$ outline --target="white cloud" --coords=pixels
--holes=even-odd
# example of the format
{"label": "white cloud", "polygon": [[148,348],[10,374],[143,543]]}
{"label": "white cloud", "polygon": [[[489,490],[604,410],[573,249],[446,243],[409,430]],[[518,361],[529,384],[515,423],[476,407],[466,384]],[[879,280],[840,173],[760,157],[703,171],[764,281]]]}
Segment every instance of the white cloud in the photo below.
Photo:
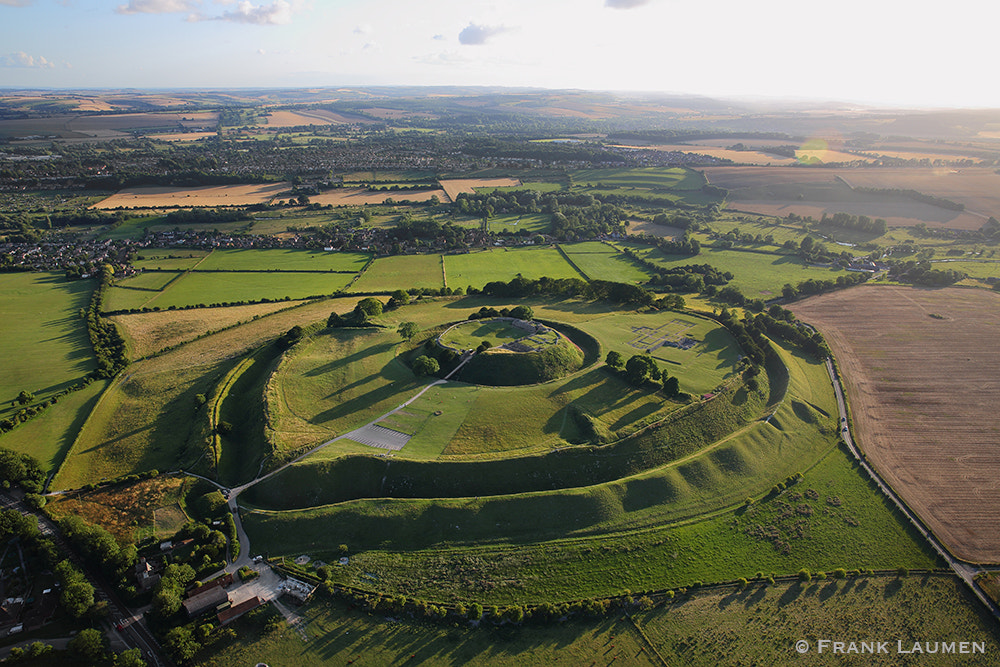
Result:
{"label": "white cloud", "polygon": [[259,25],[285,25],[292,22],[293,6],[285,0],[276,0],[270,4],[257,6],[246,0],[242,0],[236,6],[235,10],[224,12],[221,16],[212,18],[218,20]]}
{"label": "white cloud", "polygon": [[471,23],[459,33],[459,40],[462,45],[480,45],[484,44],[491,38],[495,36],[511,30],[512,29],[504,26],[491,26],[475,24]]}
{"label": "white cloud", "polygon": [[443,41],[447,38],[442,34],[435,34],[433,37],[434,40],[439,41]]}
{"label": "white cloud", "polygon": [[23,7],[31,5],[33,2],[33,0],[0,0],[0,5],[4,6],[19,7]]}
{"label": "white cloud", "polygon": [[614,9],[631,9],[648,4],[651,0],[605,0],[605,6]]}
{"label": "white cloud", "polygon": [[194,11],[197,7],[198,3],[188,0],[130,0],[128,4],[118,6],[115,11],[120,14],[130,14],[143,13],[156,14]]}
{"label": "white cloud", "polygon": [[55,65],[42,56],[32,56],[22,51],[15,53],[0,55],[0,67],[19,68],[52,69]]}
{"label": "white cloud", "polygon": [[366,35],[372,33],[372,29],[370,25],[362,24],[355,27],[352,34],[362,35]]}
{"label": "white cloud", "polygon": [[299,4],[283,0],[275,0],[269,3],[256,5],[248,0],[241,0],[235,3],[225,0],[216,0],[217,4],[232,6],[232,9],[224,10],[221,15],[207,15],[201,11],[202,0],[129,0],[128,4],[118,6],[115,11],[120,14],[137,14],[141,13],[152,14],[187,13],[186,22],[221,21],[260,25],[285,25],[291,23],[293,14]]}

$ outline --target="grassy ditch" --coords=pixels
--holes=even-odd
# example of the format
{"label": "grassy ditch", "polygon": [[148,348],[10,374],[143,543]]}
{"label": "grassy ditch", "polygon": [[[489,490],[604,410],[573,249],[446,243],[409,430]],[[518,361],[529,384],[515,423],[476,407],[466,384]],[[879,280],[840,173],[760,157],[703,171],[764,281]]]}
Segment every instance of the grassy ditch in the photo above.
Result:
{"label": "grassy ditch", "polygon": [[684,456],[721,438],[759,416],[764,407],[767,394],[766,382],[757,391],[735,388],[706,402],[689,406],[683,414],[615,443],[600,447],[572,447],[545,454],[492,461],[449,462],[443,461],[417,461],[369,456],[347,456],[332,460],[304,461],[249,489],[242,497],[249,503],[269,509],[294,509],[339,502],[356,498],[392,497],[412,498],[470,497],[533,492],[593,485],[633,475]]}

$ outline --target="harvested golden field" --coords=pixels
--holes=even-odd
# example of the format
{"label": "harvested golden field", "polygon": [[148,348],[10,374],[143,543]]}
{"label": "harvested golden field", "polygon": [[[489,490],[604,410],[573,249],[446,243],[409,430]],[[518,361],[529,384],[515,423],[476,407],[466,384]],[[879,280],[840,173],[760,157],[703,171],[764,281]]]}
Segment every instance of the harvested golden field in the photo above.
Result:
{"label": "harvested golden field", "polygon": [[459,193],[463,192],[472,194],[478,188],[514,187],[522,185],[520,179],[510,178],[484,178],[482,179],[459,179],[441,180],[439,183],[447,195],[450,201],[454,201]]}
{"label": "harvested golden field", "polygon": [[132,359],[139,359],[176,345],[192,340],[211,331],[215,331],[287,308],[299,305],[302,301],[269,303],[219,308],[201,308],[186,310],[167,310],[155,312],[117,315],[109,318],[119,326],[128,343]]}
{"label": "harvested golden field", "polygon": [[315,125],[348,124],[355,124],[360,121],[330,111],[319,109],[310,109],[295,111],[272,111],[265,116],[267,127],[289,127]]}
{"label": "harvested golden field", "polygon": [[416,191],[370,191],[366,188],[339,188],[309,197],[310,202],[324,205],[343,206],[374,204],[382,204],[388,197],[397,202],[405,200],[415,202],[422,202],[430,200],[432,196],[437,196],[441,201],[445,201],[446,196],[445,191],[440,189]]}
{"label": "harvested golden field", "polygon": [[91,208],[108,210],[120,207],[129,208],[238,206],[260,203],[267,203],[279,193],[290,189],[291,185],[286,182],[263,184],[214,186],[183,188],[160,186],[127,188],[92,206]]}
{"label": "harvested golden field", "polygon": [[857,439],[870,461],[910,507],[914,509],[953,554],[971,562],[1000,563],[1000,425],[1000,346],[1000,293],[977,289],[927,289],[872,285],[821,295],[792,305],[791,310],[802,320],[814,325],[824,334],[843,372]]}
{"label": "harvested golden field", "polygon": [[117,486],[64,496],[50,500],[47,507],[55,517],[78,516],[90,523],[102,526],[107,530],[121,543],[134,542],[137,538],[136,531],[153,527],[155,510],[170,507],[183,516],[183,511],[178,505],[183,493],[186,479],[189,484],[193,482],[192,478],[162,476]]}
{"label": "harvested golden field", "polygon": [[[729,192],[727,200],[731,209],[781,217],[794,213],[819,219],[824,212],[830,215],[840,212],[885,219],[890,226],[911,226],[922,223],[930,227],[943,227],[951,229],[978,229],[986,219],[975,212],[950,210],[898,194],[880,194],[854,191],[851,187],[909,189],[971,205],[968,198],[962,199],[960,191],[940,187],[936,192],[925,186],[938,169],[827,169],[800,167],[748,167],[708,167],[704,171],[709,183],[726,188]],[[992,198],[984,176],[977,184],[985,198]],[[971,188],[971,180],[962,184]],[[1000,185],[1000,176],[993,176]]]}
{"label": "harvested golden field", "polygon": [[146,135],[149,139],[172,142],[177,141],[195,141],[201,139],[209,138],[217,136],[216,132],[189,132],[185,133],[174,133],[154,134]]}

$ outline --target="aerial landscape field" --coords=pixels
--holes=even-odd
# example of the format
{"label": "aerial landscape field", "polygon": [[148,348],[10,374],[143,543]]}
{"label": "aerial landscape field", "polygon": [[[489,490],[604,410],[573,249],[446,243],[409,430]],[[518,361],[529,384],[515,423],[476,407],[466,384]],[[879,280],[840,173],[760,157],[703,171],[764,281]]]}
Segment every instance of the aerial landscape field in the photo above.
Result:
{"label": "aerial landscape field", "polygon": [[[759,37],[797,28],[771,6],[710,12],[646,0],[482,6],[482,16],[432,0],[424,5],[274,2],[204,3],[133,1],[87,14],[72,3],[0,3],[0,133],[0,662],[42,666],[333,665],[994,665],[1000,663],[1000,455],[997,450],[1000,355],[1000,101],[957,71],[945,78],[918,53],[856,94],[844,81],[868,81],[884,49],[904,50],[896,24],[859,7],[846,12],[886,40],[871,52],[797,58]],[[711,47],[680,30],[666,43],[664,26],[712,21],[718,32]],[[961,41],[917,30],[920,39],[982,54],[987,33]],[[84,47],[65,26],[121,37],[114,56],[103,41]],[[831,35],[857,26],[829,16]],[[731,81],[726,95],[696,82]]]}

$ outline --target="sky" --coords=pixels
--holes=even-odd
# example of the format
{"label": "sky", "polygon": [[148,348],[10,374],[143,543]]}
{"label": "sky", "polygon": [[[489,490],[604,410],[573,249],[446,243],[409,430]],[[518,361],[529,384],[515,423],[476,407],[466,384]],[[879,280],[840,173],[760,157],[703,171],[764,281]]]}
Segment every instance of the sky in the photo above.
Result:
{"label": "sky", "polygon": [[1000,93],[990,63],[995,62],[994,31],[1000,17],[1000,3],[961,0],[657,0],[0,0],[0,87],[49,88],[123,88],[322,87],[377,85],[472,85],[676,93],[724,97],[834,101],[900,107],[1000,107]]}

